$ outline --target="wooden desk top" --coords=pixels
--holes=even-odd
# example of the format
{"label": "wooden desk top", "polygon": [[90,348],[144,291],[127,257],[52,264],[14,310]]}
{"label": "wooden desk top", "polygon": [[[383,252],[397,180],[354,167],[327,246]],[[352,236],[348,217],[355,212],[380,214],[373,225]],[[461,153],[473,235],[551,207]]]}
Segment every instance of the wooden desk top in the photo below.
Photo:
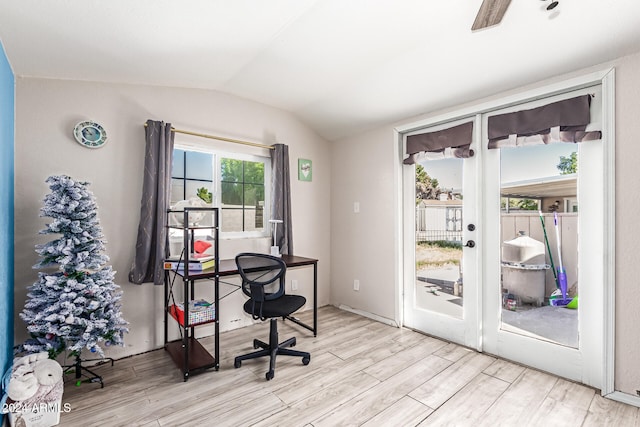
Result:
{"label": "wooden desk top", "polygon": [[[316,259],[303,257],[299,256],[283,254],[281,258],[286,263],[287,267],[296,267],[301,266],[312,265],[317,264],[318,260]],[[235,259],[226,259],[220,260],[219,269],[219,276],[225,276],[234,275],[238,274],[237,265],[236,267]]]}
{"label": "wooden desk top", "polygon": [[[288,268],[311,265],[317,265],[318,260],[316,259],[291,255],[282,255],[282,260],[284,260]],[[238,273],[237,267],[234,259],[224,259],[219,261],[219,277],[237,275]],[[188,277],[190,280],[205,279],[215,277],[215,268],[211,268],[203,271],[188,271]],[[184,276],[184,271],[180,271],[170,270],[181,276]]]}

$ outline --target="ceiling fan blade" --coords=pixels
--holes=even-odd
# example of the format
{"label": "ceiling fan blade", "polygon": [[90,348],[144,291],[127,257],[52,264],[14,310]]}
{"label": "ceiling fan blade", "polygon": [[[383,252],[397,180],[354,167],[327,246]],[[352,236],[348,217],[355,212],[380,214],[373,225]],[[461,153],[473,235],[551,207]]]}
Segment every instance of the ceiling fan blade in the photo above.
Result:
{"label": "ceiling fan blade", "polygon": [[476,17],[472,27],[472,31],[492,26],[498,24],[502,19],[511,1],[512,0],[483,0],[483,1]]}

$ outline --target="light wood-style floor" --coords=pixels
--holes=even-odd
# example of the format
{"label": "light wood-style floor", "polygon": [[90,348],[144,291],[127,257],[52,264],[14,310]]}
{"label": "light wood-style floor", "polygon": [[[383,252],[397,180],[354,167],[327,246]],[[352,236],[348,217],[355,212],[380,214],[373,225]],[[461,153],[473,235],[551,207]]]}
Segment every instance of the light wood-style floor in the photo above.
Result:
{"label": "light wood-style floor", "polygon": [[[70,412],[61,414],[60,426],[348,426],[598,426],[640,426],[639,408],[602,398],[596,390],[405,329],[394,328],[330,306],[319,309],[319,336],[314,338],[311,333],[289,322],[279,322],[280,341],[294,335],[299,339],[296,348],[312,352],[311,364],[304,366],[299,358],[279,357],[274,379],[266,382],[267,359],[245,361],[238,370],[233,367],[233,356],[251,351],[253,337],[268,340],[268,322],[221,334],[221,366],[219,371],[212,370],[193,376],[186,383],[166,352],[162,349],[116,361],[115,366],[103,365],[95,369],[104,376],[105,388],[87,382],[76,388],[72,378],[66,383],[63,402],[71,405]],[[298,316],[310,322],[311,311]],[[212,339],[205,338],[202,342],[211,350]]]}

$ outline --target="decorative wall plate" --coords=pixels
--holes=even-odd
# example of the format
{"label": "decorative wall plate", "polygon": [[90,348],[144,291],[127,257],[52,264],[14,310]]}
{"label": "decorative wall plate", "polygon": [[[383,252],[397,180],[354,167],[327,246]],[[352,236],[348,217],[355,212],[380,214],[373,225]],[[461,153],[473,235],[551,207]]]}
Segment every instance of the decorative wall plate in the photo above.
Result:
{"label": "decorative wall plate", "polygon": [[74,130],[74,136],[78,143],[89,148],[98,148],[103,146],[106,142],[107,138],[107,134],[104,128],[98,123],[91,121],[82,121],[75,125]]}

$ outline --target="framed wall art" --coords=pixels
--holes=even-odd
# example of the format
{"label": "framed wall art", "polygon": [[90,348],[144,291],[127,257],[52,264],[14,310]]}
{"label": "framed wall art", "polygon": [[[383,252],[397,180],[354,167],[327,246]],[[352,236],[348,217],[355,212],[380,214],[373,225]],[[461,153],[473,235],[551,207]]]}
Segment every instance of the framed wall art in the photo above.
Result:
{"label": "framed wall art", "polygon": [[312,181],[312,161],[307,159],[298,159],[298,179],[301,181]]}

